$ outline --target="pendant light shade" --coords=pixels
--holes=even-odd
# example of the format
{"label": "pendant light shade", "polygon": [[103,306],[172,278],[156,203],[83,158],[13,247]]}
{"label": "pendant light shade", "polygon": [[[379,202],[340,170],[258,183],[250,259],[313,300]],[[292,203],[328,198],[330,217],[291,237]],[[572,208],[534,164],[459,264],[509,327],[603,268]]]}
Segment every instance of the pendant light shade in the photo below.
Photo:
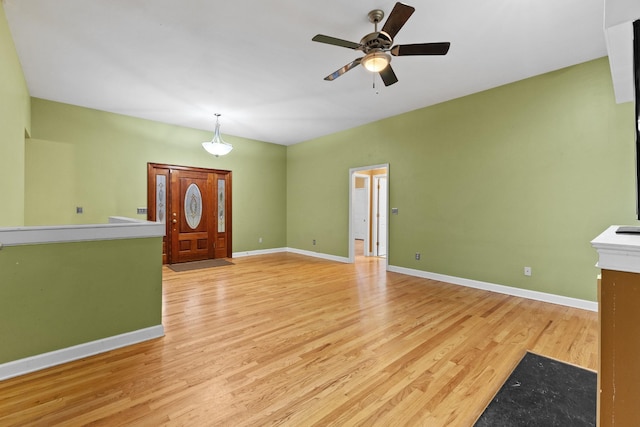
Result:
{"label": "pendant light shade", "polygon": [[365,56],[362,60],[363,66],[368,70],[372,72],[379,72],[387,67],[391,60],[390,55],[380,51],[372,51]]}
{"label": "pendant light shade", "polygon": [[220,114],[215,114],[216,118],[216,124],[214,134],[212,141],[202,143],[203,148],[208,152],[213,155],[217,157],[225,155],[229,153],[234,147],[230,144],[225,142],[220,135],[220,127],[219,120]]}

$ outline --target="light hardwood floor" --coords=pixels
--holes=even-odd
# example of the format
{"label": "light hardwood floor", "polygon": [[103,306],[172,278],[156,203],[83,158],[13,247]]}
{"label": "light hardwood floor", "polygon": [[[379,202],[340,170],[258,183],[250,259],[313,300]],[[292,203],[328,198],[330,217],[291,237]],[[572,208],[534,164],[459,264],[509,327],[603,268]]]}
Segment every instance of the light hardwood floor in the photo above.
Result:
{"label": "light hardwood floor", "polygon": [[0,425],[118,425],[253,426],[276,425],[299,426],[353,425],[410,426],[471,426],[527,349],[528,350],[595,370],[597,362],[597,313],[593,313],[384,271],[384,259],[358,257],[355,266],[285,253],[233,259],[236,265],[176,274],[165,267],[163,319],[165,337],[5,381],[0,382]]}

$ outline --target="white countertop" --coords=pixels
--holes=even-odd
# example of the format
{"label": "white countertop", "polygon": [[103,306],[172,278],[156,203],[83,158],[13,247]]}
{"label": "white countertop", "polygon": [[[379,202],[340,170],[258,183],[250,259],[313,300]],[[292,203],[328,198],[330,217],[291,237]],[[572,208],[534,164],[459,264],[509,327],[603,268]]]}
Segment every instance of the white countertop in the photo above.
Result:
{"label": "white countertop", "polygon": [[608,228],[591,242],[592,246],[597,250],[599,256],[599,260],[596,266],[602,269],[622,271],[636,273],[640,273],[640,234],[617,234],[616,230],[621,226],[615,225]]}
{"label": "white countertop", "polygon": [[45,226],[6,227],[0,229],[0,247],[7,246],[86,241],[158,237],[165,236],[165,224],[120,217],[110,217],[108,224],[93,224]]}

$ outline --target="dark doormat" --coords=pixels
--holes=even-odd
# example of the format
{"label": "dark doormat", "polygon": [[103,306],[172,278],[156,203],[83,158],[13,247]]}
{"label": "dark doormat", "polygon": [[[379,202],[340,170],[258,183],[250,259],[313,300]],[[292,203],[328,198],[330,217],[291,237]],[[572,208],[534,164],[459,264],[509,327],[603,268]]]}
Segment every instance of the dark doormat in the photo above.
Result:
{"label": "dark doormat", "polygon": [[560,426],[564,427],[575,426],[596,426],[597,382],[597,374],[589,370],[527,352],[475,424],[475,427],[516,426]]}
{"label": "dark doormat", "polygon": [[170,269],[176,272],[181,272],[216,267],[229,265],[233,265],[233,263],[225,259],[219,258],[221,259],[212,259],[197,261],[174,264],[167,265]]}

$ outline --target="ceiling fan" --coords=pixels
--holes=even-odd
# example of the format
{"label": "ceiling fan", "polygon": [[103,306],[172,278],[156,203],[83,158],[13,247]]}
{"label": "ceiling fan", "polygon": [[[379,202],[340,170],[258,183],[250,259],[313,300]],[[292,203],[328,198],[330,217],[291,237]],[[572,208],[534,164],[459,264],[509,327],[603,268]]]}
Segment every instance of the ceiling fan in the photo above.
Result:
{"label": "ceiling fan", "polygon": [[313,37],[313,41],[329,44],[362,51],[366,56],[358,58],[327,76],[325,80],[332,81],[360,64],[370,71],[378,72],[386,87],[399,81],[390,65],[391,57],[388,52],[395,56],[426,55],[444,55],[449,51],[450,42],[424,43],[392,46],[394,38],[416,9],[411,6],[397,2],[391,12],[381,31],[378,31],[378,24],[384,16],[384,11],[377,9],[368,13],[369,21],[374,24],[374,32],[367,34],[358,43],[320,34]]}

